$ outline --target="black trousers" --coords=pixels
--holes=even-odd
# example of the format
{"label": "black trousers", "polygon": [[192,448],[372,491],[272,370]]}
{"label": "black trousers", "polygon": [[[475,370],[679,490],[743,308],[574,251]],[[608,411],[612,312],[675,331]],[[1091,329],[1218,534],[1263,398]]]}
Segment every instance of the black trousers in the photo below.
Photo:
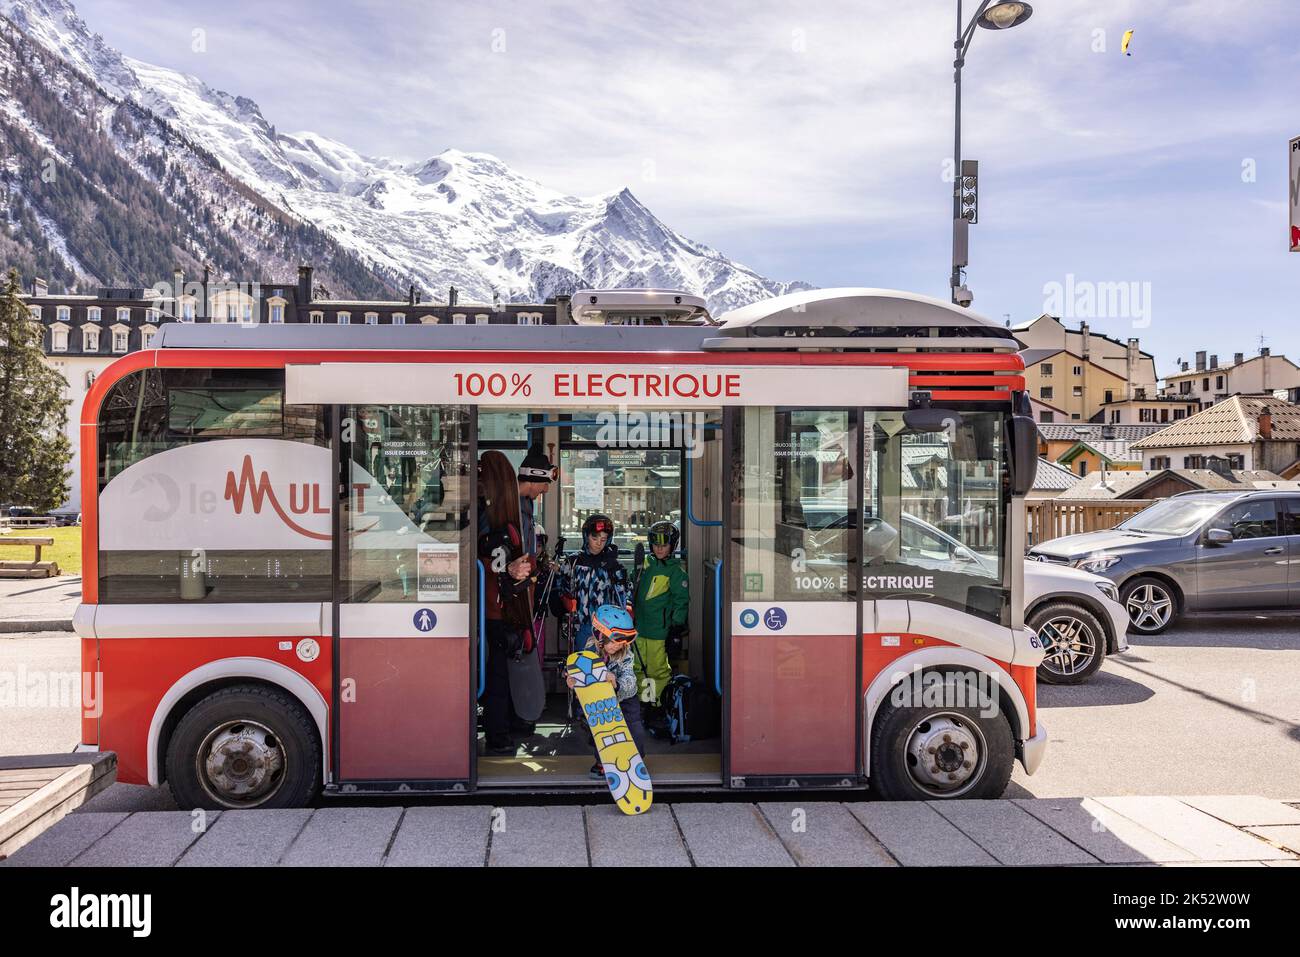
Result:
{"label": "black trousers", "polygon": [[512,705],[507,664],[511,647],[517,639],[517,634],[503,621],[489,619],[487,623],[487,651],[485,688],[483,697],[484,713],[484,729],[489,747],[507,746],[510,742],[510,728],[512,721],[518,721]]}

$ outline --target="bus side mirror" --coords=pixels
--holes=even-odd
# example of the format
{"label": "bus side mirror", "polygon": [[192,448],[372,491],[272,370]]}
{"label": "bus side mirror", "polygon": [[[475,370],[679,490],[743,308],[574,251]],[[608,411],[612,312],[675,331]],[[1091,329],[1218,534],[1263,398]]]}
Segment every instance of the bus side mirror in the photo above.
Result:
{"label": "bus side mirror", "polygon": [[1038,433],[1037,426],[1033,419],[1027,416],[1013,415],[1009,421],[1010,443],[1008,462],[1013,496],[1023,496],[1029,493],[1033,486],[1038,464]]}

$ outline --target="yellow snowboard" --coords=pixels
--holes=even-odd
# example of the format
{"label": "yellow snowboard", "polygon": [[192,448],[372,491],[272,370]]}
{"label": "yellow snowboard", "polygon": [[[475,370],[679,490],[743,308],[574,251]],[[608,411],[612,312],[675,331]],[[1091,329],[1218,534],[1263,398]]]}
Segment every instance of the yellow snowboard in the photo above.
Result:
{"label": "yellow snowboard", "polygon": [[606,680],[607,668],[600,656],[590,650],[569,655],[566,664],[566,674],[575,680],[574,690],[594,739],[612,796],[620,810],[629,815],[641,814],[650,809],[653,797],[651,779],[627,725],[615,694],[614,686]]}

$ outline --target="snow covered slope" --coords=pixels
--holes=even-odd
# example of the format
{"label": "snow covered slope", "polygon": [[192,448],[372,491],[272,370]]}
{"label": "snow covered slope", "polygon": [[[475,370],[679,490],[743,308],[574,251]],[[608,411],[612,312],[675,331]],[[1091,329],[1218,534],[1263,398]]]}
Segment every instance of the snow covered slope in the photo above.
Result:
{"label": "snow covered slope", "polygon": [[769,280],[711,248],[681,236],[660,221],[627,190],[586,198],[567,196],[523,176],[492,155],[448,149],[423,162],[405,163],[363,155],[349,146],[311,132],[280,134],[252,100],[212,89],[199,78],[123,56],[90,31],[67,0],[0,0],[0,9],[34,39],[95,78],[112,94],[133,100],[169,122],[213,154],[224,169],[273,204],[318,227],[382,275],[402,277],[433,293],[455,284],[464,296],[478,299],[535,300],[585,287],[648,286],[683,289],[705,296],[715,313],[808,285]]}

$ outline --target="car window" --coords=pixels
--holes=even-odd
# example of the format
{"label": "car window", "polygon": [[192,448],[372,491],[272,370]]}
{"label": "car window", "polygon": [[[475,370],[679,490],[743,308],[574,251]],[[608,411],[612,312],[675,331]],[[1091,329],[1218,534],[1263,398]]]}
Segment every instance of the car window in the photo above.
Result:
{"label": "car window", "polygon": [[1252,500],[1238,503],[1226,509],[1212,521],[1211,527],[1231,530],[1234,539],[1254,539],[1274,536],[1278,535],[1277,510],[1275,500]]}
{"label": "car window", "polygon": [[1281,533],[1285,535],[1300,535],[1300,499],[1287,498],[1279,501],[1279,520],[1281,524]]}

